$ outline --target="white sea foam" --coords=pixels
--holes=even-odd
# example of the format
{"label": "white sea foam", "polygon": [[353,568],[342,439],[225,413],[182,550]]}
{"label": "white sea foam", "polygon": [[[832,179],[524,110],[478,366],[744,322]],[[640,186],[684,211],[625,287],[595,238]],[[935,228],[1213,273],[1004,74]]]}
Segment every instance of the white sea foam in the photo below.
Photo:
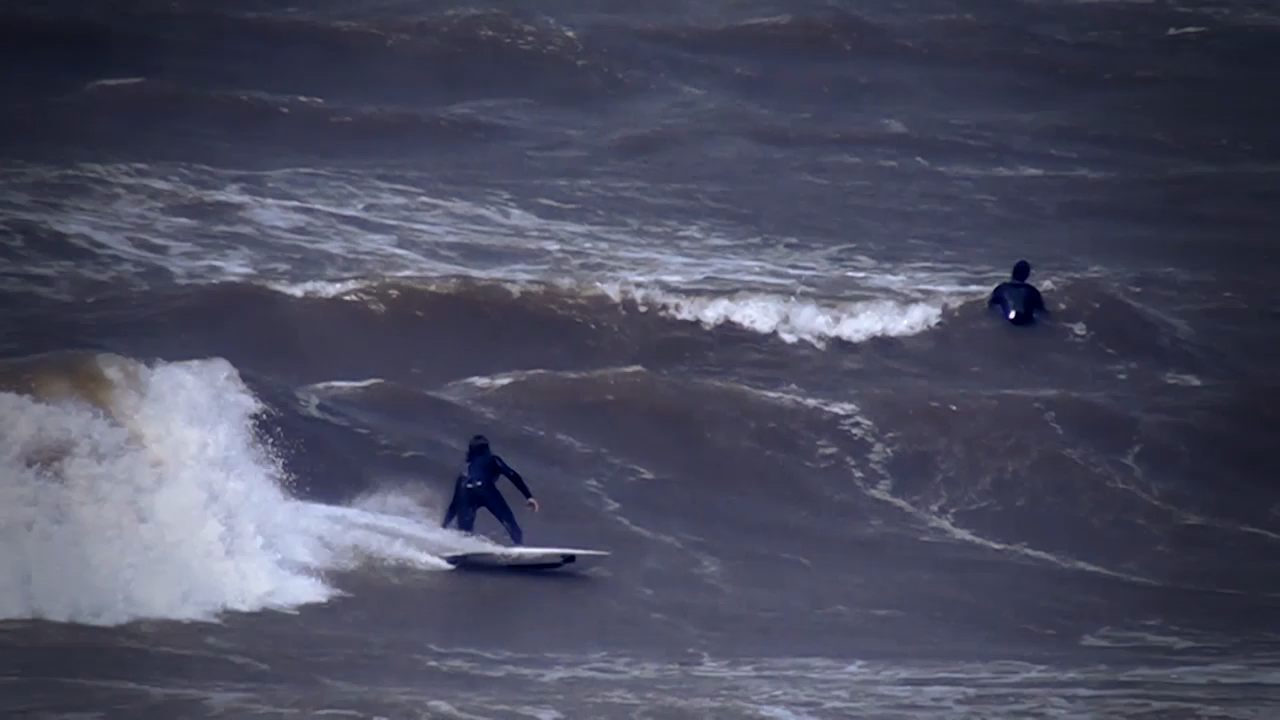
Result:
{"label": "white sea foam", "polygon": [[[84,251],[72,262],[43,257],[26,265],[48,273],[38,278],[0,275],[0,283],[39,285],[47,294],[74,296],[76,278],[144,285],[163,273],[176,282],[239,281],[261,283],[296,296],[350,295],[373,279],[466,277],[505,282],[567,282],[579,288],[614,288],[673,316],[710,325],[732,324],[795,340],[853,339],[920,331],[936,322],[944,302],[979,295],[988,284],[984,269],[962,272],[953,267],[884,265],[869,258],[877,249],[846,237],[840,245],[761,235],[746,228],[691,218],[696,210],[668,218],[596,211],[589,196],[575,207],[551,198],[528,198],[519,203],[499,193],[424,191],[411,176],[399,181],[340,171],[294,170],[250,174],[196,166],[86,165],[70,168],[16,167],[0,171],[0,215],[56,231]],[[75,189],[54,195],[31,189],[51,181]]]}
{"label": "white sea foam", "polygon": [[442,530],[405,512],[405,503],[382,499],[383,507],[335,507],[296,500],[285,490],[280,465],[254,435],[252,417],[262,408],[230,364],[220,358],[143,367],[126,362],[133,380],[119,373],[119,363],[102,365],[116,383],[109,412],[80,402],[47,403],[14,393],[0,393],[0,577],[0,619],[42,619],[109,625],[142,618],[211,619],[223,611],[283,610],[328,600],[337,592],[324,573],[372,559],[434,570],[448,567],[434,552],[485,543]]}
{"label": "white sea foam", "polygon": [[613,286],[605,289],[615,300],[632,299],[643,308],[651,307],[666,315],[682,320],[696,322],[708,327],[728,324],[765,334],[774,334],[790,344],[804,340],[819,346],[834,338],[858,343],[875,336],[899,336],[915,334],[933,326],[940,321],[944,307],[942,303],[905,303],[888,300],[852,302],[834,302],[756,293],[743,293],[727,296],[695,296],[659,290]]}
{"label": "white sea foam", "polygon": [[[849,717],[954,719],[959,718],[1057,718],[1074,720],[1093,718],[1211,717],[1249,719],[1275,716],[1279,678],[1268,657],[1237,657],[1224,662],[1212,656],[1186,658],[1182,666],[1037,665],[1015,661],[890,663],[852,659],[756,658],[731,661],[705,658],[700,662],[659,663],[612,653],[580,657],[542,653],[534,658],[513,653],[485,652],[459,648],[430,647],[428,652],[410,659],[429,667],[530,681],[524,701],[568,710],[578,705],[564,700],[564,682],[608,682],[610,690],[592,700],[598,715],[620,714],[639,706],[658,716],[770,718]],[[418,687],[378,688],[380,694],[411,698],[423,692]]]}

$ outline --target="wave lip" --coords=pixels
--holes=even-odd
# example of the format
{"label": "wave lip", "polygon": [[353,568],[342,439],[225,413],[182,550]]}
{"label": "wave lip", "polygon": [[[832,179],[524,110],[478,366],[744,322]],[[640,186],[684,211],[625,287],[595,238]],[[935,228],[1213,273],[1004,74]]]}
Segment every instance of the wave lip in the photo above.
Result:
{"label": "wave lip", "polygon": [[678,320],[698,323],[709,328],[728,324],[766,335],[775,335],[787,343],[807,342],[821,348],[831,340],[859,343],[875,337],[895,337],[915,334],[927,330],[940,322],[944,306],[922,302],[904,303],[891,300],[877,300],[846,302],[828,302],[760,293],[741,293],[717,296],[700,296],[643,288],[601,287],[614,301],[632,300],[642,309],[655,308],[661,313]]}

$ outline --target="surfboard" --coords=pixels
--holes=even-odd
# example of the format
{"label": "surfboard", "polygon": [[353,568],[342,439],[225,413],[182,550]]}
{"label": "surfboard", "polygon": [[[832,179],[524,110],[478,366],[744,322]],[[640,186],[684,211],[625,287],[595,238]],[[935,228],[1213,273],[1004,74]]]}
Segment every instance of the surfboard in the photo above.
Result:
{"label": "surfboard", "polygon": [[446,555],[443,559],[457,568],[480,568],[497,569],[502,568],[532,570],[547,570],[563,568],[585,569],[601,561],[611,553],[604,551],[584,549],[528,547],[507,547],[486,551],[476,551]]}

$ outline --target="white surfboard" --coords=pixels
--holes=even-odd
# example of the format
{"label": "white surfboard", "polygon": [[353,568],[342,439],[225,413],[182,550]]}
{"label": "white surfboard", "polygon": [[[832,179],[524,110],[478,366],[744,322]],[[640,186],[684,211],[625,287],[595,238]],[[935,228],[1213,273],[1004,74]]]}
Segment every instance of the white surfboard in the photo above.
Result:
{"label": "white surfboard", "polygon": [[583,549],[528,547],[505,547],[492,550],[467,552],[446,555],[443,559],[458,568],[500,568],[549,570],[563,568],[584,569],[601,561],[611,553],[604,551]]}

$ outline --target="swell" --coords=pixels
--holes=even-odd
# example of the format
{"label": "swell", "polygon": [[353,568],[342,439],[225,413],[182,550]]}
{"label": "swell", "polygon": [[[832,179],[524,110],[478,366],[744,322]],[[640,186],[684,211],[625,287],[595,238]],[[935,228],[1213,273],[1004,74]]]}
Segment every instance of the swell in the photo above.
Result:
{"label": "swell", "polygon": [[[636,36],[693,54],[772,62],[781,60],[832,61],[893,59],[967,64],[975,68],[1005,68],[1059,81],[1091,81],[1110,85],[1136,83],[1152,76],[1151,63],[1195,75],[1210,69],[1189,62],[1193,54],[1215,66],[1256,73],[1278,60],[1268,45],[1276,30],[1264,21],[1253,25],[1246,17],[1223,13],[1196,13],[1185,8],[1156,8],[1123,5],[1059,5],[975,8],[962,15],[904,8],[889,16],[831,8],[726,19],[715,22],[638,22],[630,29]],[[1175,32],[1192,24],[1191,32]]]}
{"label": "swell", "polygon": [[65,91],[103,77],[154,77],[181,85],[231,91],[250,89],[279,94],[320,96],[351,104],[422,104],[519,93],[532,85],[545,100],[562,93],[575,96],[608,90],[619,82],[617,73],[609,69],[602,56],[587,49],[572,34],[551,25],[526,23],[508,13],[459,11],[397,22],[328,22],[296,18],[181,10],[128,10],[119,7],[78,13],[75,17],[8,15],[2,25],[5,52],[43,78],[36,91]]}
{"label": "swell", "polygon": [[238,283],[181,286],[135,294],[101,295],[93,304],[74,311],[63,303],[28,304],[28,312],[8,315],[7,347],[29,351],[38,348],[124,342],[154,354],[188,356],[230,346],[233,359],[252,358],[291,377],[323,379],[371,373],[398,378],[414,372],[434,379],[531,366],[559,370],[632,363],[669,367],[748,365],[776,353],[799,362],[813,362],[830,342],[859,342],[882,335],[903,335],[924,330],[940,318],[941,307],[925,303],[822,301],[756,293],[703,294],[624,286],[489,282],[466,279],[433,280],[287,286],[280,290]]}
{"label": "swell", "polygon": [[[1160,53],[1165,61],[1187,59],[1189,48],[1204,48],[1202,59],[1256,72],[1277,61],[1268,44],[1274,28],[1237,22],[1230,18],[1197,17],[1195,33],[1166,32],[1185,25],[1185,12],[1123,6],[1019,7],[1016,15],[901,15],[889,20],[835,9],[703,22],[648,21],[643,14],[559,14],[578,27],[573,31],[544,16],[501,10],[457,9],[392,17],[338,20],[317,16],[100,6],[63,13],[5,13],[5,51],[77,86],[105,74],[120,76],[148,75],[159,67],[193,83],[233,89],[249,86],[280,93],[339,94],[353,102],[424,101],[438,93],[504,93],[532,86],[552,96],[618,89],[626,75],[664,61],[641,53],[636,41],[698,55],[769,61],[909,58],[921,60],[943,53],[947,62],[968,61],[995,66],[1015,60],[1046,63],[1037,71],[1060,76],[1074,71],[1113,79],[1121,64],[1138,65],[1137,54]],[[612,56],[630,58],[629,67],[612,67]],[[375,85],[359,82],[375,76],[383,79]],[[27,90],[52,90],[47,86],[30,86]],[[1107,32],[1093,32],[1100,21]]]}
{"label": "swell", "polygon": [[659,24],[641,25],[634,30],[639,37],[677,47],[685,51],[698,54],[740,56],[752,58],[827,60],[847,58],[854,55],[867,56],[904,54],[911,51],[910,46],[892,37],[889,29],[863,17],[848,12],[831,11],[813,15],[781,15],[711,24]]}
{"label": "swell", "polygon": [[[73,14],[9,12],[0,24],[0,46],[17,72],[0,77],[13,104],[3,117],[8,133],[37,137],[50,125],[46,150],[76,139],[77,120],[91,118],[103,141],[138,142],[142,133],[171,134],[190,142],[223,122],[238,142],[290,140],[291,132],[310,138],[309,153],[352,143],[350,154],[410,146],[409,140],[503,139],[494,126],[532,125],[535,105],[542,125],[560,132],[549,148],[573,142],[592,103],[622,117],[649,117],[653,108],[628,101],[655,98],[680,115],[691,87],[715,108],[749,104],[771,117],[735,135],[770,146],[863,145],[880,140],[863,115],[870,107],[882,115],[911,114],[914,106],[972,123],[976,104],[998,113],[1053,115],[1058,140],[1093,142],[1075,127],[1105,125],[1099,138],[1165,138],[1152,152],[1192,146],[1209,159],[1223,128],[1271,109],[1250,90],[1276,62],[1273,29],[1214,18],[1196,18],[1196,33],[1169,33],[1187,22],[1182,13],[1082,4],[1073,7],[1019,8],[1015,17],[954,16],[877,18],[834,10],[706,22],[651,22],[641,14],[563,15],[563,22],[493,10],[447,12],[363,21],[202,11],[106,8]],[[769,109],[783,106],[837,119],[827,128],[792,130]],[[1264,123],[1256,123],[1232,147],[1275,150]],[[936,153],[959,153],[970,139],[939,126]],[[641,145],[673,130],[666,122],[623,131]],[[122,78],[147,80],[129,91],[93,83]],[[949,89],[962,81],[967,87],[965,102],[957,105]],[[380,146],[370,138],[380,132],[401,139]],[[703,112],[696,121],[716,126],[723,118]],[[1137,111],[1120,93],[1142,95]],[[1212,90],[1216,103],[1199,100]]]}
{"label": "swell", "polygon": [[984,7],[962,16],[908,11],[887,18],[834,9],[732,17],[711,22],[695,19],[653,21],[638,7],[632,12],[555,13],[573,30],[544,15],[492,9],[458,9],[392,16],[377,10],[364,19],[335,19],[319,14],[215,11],[108,4],[65,10],[4,12],[0,48],[25,70],[3,78],[11,89],[38,94],[62,93],[103,77],[152,77],[177,84],[229,91],[250,89],[274,94],[316,96],[347,104],[449,104],[482,97],[524,96],[575,101],[624,89],[631,78],[651,82],[664,71],[700,77],[696,57],[752,62],[752,68],[771,65],[784,75],[813,73],[815,62],[832,70],[851,59],[873,64],[896,59],[944,69],[961,63],[986,70],[995,68],[1057,83],[1089,80],[1096,88],[1156,81],[1169,74],[1237,83],[1276,66],[1275,27],[1242,15],[1108,4],[1003,7],[988,16]]}
{"label": "swell", "polygon": [[64,154],[79,161],[105,147],[120,151],[187,160],[205,158],[209,153],[192,148],[193,138],[205,138],[225,159],[234,158],[238,165],[252,165],[268,146],[272,164],[319,155],[356,160],[433,155],[478,143],[518,138],[515,129],[496,119],[482,119],[462,110],[424,111],[390,108],[336,106],[318,97],[272,95],[253,91],[222,91],[183,86],[146,78],[101,79],[57,99],[11,106],[0,119],[0,128],[6,136],[0,147],[9,156]]}
{"label": "swell", "polygon": [[202,352],[229,352],[236,363],[246,358],[303,382],[373,375],[397,380],[412,374],[440,380],[533,367],[567,371],[636,364],[666,371],[723,371],[804,382],[814,388],[839,388],[848,372],[875,373],[897,387],[948,381],[990,387],[1087,389],[1130,397],[1155,389],[1219,387],[1266,378],[1277,348],[1262,337],[1246,337],[1231,327],[1221,309],[1182,310],[1192,323],[1135,301],[1135,295],[1098,281],[1078,280],[1051,291],[1056,310],[1046,323],[1022,333],[992,319],[979,297],[908,301],[794,297],[756,292],[703,292],[621,284],[513,282],[441,278],[268,287],[235,283],[178,286],[147,291],[97,294],[92,304],[38,302],[26,295],[5,318],[5,347],[18,352],[86,346],[110,349],[120,342],[149,354],[195,357]]}

